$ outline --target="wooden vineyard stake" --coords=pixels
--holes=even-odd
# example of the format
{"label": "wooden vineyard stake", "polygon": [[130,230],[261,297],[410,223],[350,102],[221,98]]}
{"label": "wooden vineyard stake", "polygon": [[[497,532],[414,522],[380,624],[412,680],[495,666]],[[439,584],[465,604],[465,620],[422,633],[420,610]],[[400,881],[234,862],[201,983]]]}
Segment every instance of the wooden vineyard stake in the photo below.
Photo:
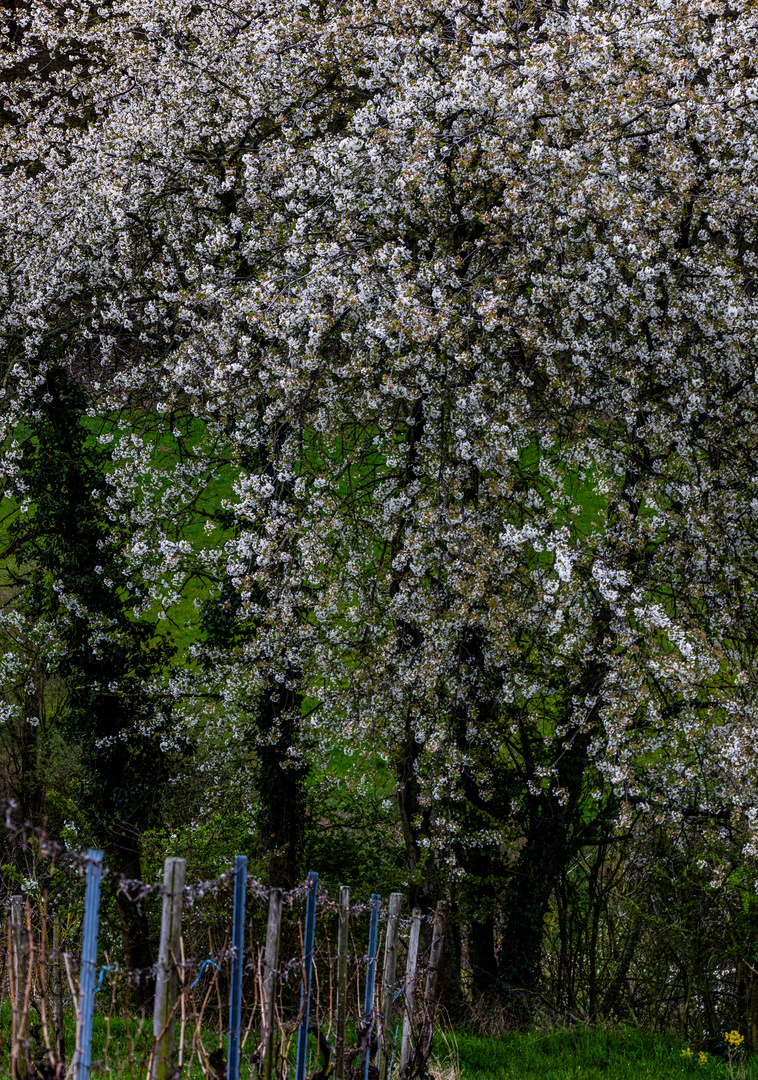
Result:
{"label": "wooden vineyard stake", "polygon": [[18,1015],[17,1006],[17,987],[14,966],[14,955],[12,917],[9,913],[6,923],[7,973],[8,977],[11,1014],[11,1041],[10,1064],[11,1075],[14,1079],[17,1074],[16,1064],[18,1051],[17,1040]]}
{"label": "wooden vineyard stake", "polygon": [[409,1061],[412,1047],[413,1027],[414,998],[421,920],[422,914],[420,908],[414,908],[412,915],[404,989],[404,1013],[400,1062],[400,1077],[403,1077]]}
{"label": "wooden vineyard stake", "polygon": [[171,857],[164,862],[164,886],[159,949],[156,980],[153,1026],[155,1042],[152,1058],[151,1074],[152,1080],[169,1080],[173,1071],[174,1032],[174,1015],[177,992],[177,963],[180,956],[181,922],[186,865],[186,859]]}
{"label": "wooden vineyard stake", "polygon": [[23,931],[24,917],[24,901],[22,895],[12,895],[11,900],[11,925],[13,941],[13,963],[15,983],[18,991],[19,985],[23,985],[25,979],[23,959],[25,951],[25,944]]}
{"label": "wooden vineyard stake", "polygon": [[230,998],[230,1012],[227,1063],[227,1080],[239,1080],[240,1040],[244,946],[244,933],[247,869],[247,857],[237,855],[235,859],[234,893]]}
{"label": "wooden vineyard stake", "polygon": [[[48,945],[48,926],[47,897],[45,896],[43,902],[38,954],[37,959],[37,980],[39,1016],[46,1057],[49,1066],[55,1066],[54,1045],[50,1040],[49,1021],[50,1014],[49,985],[47,970],[49,952]],[[26,918],[29,938],[30,950],[33,950],[33,933],[31,921],[31,907],[27,904]]]}
{"label": "wooden vineyard stake", "polygon": [[[358,963],[354,971],[356,945],[351,936],[350,888],[340,886],[338,906],[326,900],[328,911],[338,914],[337,948],[333,953],[332,922],[323,928],[325,947],[317,958],[329,967],[328,1005],[329,1031],[311,1028],[312,1020],[323,1020],[318,998],[320,968],[316,961],[316,919],[319,901],[319,873],[310,871],[306,885],[287,893],[249,881],[247,857],[235,856],[230,953],[226,954],[230,959],[228,1028],[217,976],[207,990],[199,1016],[195,1010],[197,1036],[212,987],[217,991],[219,1039],[227,1037],[225,1063],[222,1044],[208,1059],[200,1040],[193,1040],[189,1069],[199,1053],[201,1066],[228,1080],[241,1080],[241,1059],[249,1031],[256,1031],[259,1018],[261,1038],[251,1062],[255,1076],[270,1080],[289,1071],[290,1080],[304,1080],[314,1053],[325,1056],[327,1070],[317,1068],[314,1075],[329,1074],[336,1080],[392,1080],[397,1074],[396,1044],[400,1002],[404,998],[403,1037],[399,1050],[401,1078],[425,1063],[431,1043],[439,969],[443,955],[445,904],[438,904],[434,920],[429,968],[424,964],[425,985],[421,1012],[419,981],[421,910],[412,909],[405,978],[397,968],[403,894],[394,892],[388,897],[386,935],[380,933],[382,898],[377,892],[357,910],[369,912],[368,941],[360,935]],[[10,1080],[33,1080],[28,1027],[23,1028],[26,1001],[37,1002],[46,1054],[57,1077],[64,1062],[63,997],[67,982],[76,1019],[76,1045],[69,1047],[69,1080],[90,1080],[98,956],[98,932],[104,852],[91,849],[82,861],[86,879],[79,988],[65,946],[65,928],[57,912],[49,912],[52,925],[43,922],[39,950],[32,931],[31,911],[21,895],[12,897],[7,922],[7,952],[4,968],[10,989],[12,1035],[7,1053]],[[152,1049],[142,1067],[143,1080],[175,1080],[189,1067],[176,1045],[181,1015],[183,1047],[187,1007],[195,1001],[185,975],[184,943],[181,934],[187,860],[170,856],[164,862],[159,948],[156,967]],[[300,927],[303,960],[288,961],[280,973],[283,900],[305,895],[305,914]],[[256,947],[252,938],[256,918],[248,911],[247,897],[251,884],[257,896],[268,896],[268,922],[264,949]],[[289,995],[279,1007],[281,985],[293,966],[302,973],[299,1015],[290,1019]],[[255,973],[254,994],[247,1002],[245,1041],[241,1040],[245,960]],[[106,1056],[117,1002],[114,979],[110,1012],[106,1010]],[[355,1045],[348,1050],[349,1001],[355,1011]],[[101,972],[123,970],[106,952]],[[136,1063],[127,1022],[127,1047],[131,1071]],[[332,1060],[327,1043],[333,1021],[335,1041]],[[193,988],[208,964],[219,966],[209,958],[201,963]],[[137,1037],[150,1040],[144,1017]],[[246,919],[251,938],[245,951]],[[378,972],[379,951],[383,952],[383,968]],[[348,990],[351,973],[357,984]],[[51,991],[45,996],[48,977]]]}
{"label": "wooden vineyard stake", "polygon": [[302,1016],[298,1034],[295,1080],[304,1080],[307,1060],[308,1037],[313,956],[315,935],[315,923],[318,882],[318,873],[311,871],[308,876],[308,889],[303,956],[303,987],[301,993],[301,1004],[300,1011]]}
{"label": "wooden vineyard stake", "polygon": [[272,1080],[275,1054],[274,1033],[275,1004],[277,985],[277,973],[282,907],[282,889],[272,888],[269,897],[268,921],[264,960],[261,1001],[262,1015],[262,1039],[264,1048],[263,1065],[263,1080]]}
{"label": "wooden vineyard stake", "polygon": [[54,1051],[55,1060],[65,1066],[65,1040],[63,1018],[63,993],[61,973],[61,939],[60,916],[56,913],[53,924],[53,944],[52,967],[53,999]]}
{"label": "wooden vineyard stake", "polygon": [[363,1080],[368,1080],[370,1060],[370,1044],[374,1018],[374,996],[376,965],[378,946],[378,926],[381,898],[379,894],[373,893],[371,899],[371,908],[364,1008],[364,1029],[361,1042],[363,1042],[362,1053]]}
{"label": "wooden vineyard stake", "polygon": [[397,950],[399,927],[399,917],[403,898],[401,893],[392,893],[390,896],[383,971],[383,991],[379,1072],[379,1080],[386,1080],[388,1071],[389,1058],[392,1042],[392,1028],[394,999],[397,992],[396,981]]}
{"label": "wooden vineyard stake", "polygon": [[85,902],[80,977],[79,1033],[74,1070],[75,1080],[89,1080],[91,1057],[91,1049],[94,1002],[100,894],[103,855],[102,851],[90,849],[87,854]]}
{"label": "wooden vineyard stake", "polygon": [[434,1014],[436,1005],[436,990],[439,970],[444,943],[446,901],[441,901],[437,904],[433,928],[433,935],[424,998],[424,1030],[420,1040],[422,1056],[426,1059],[430,1051],[432,1042]]}
{"label": "wooden vineyard stake", "polygon": [[345,1027],[347,1012],[347,996],[348,974],[350,894],[350,888],[343,885],[340,889],[337,964],[337,986],[335,1036],[335,1061],[334,1068],[336,1080],[344,1080]]}
{"label": "wooden vineyard stake", "polygon": [[27,955],[27,938],[24,932],[24,897],[18,894],[11,896],[10,929],[10,941],[12,952],[12,983],[13,991],[11,995],[12,1023],[11,1070],[14,1080],[25,1080],[31,1073],[28,1050],[29,1046],[29,1033],[28,1010],[24,1008],[28,972]]}

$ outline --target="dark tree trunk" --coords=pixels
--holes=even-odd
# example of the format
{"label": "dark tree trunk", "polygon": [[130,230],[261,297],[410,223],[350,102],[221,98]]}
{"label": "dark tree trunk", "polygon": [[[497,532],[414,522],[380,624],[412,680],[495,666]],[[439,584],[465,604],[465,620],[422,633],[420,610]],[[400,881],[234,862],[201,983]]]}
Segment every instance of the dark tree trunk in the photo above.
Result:
{"label": "dark tree trunk", "polygon": [[[576,819],[581,803],[592,717],[587,717],[584,729],[571,731],[560,739],[553,740],[550,757],[556,764],[557,779],[552,791],[531,791],[526,797],[525,840],[512,874],[503,902],[506,921],[499,958],[499,978],[513,1009],[516,1022],[527,1023],[531,1012],[531,1003],[539,987],[545,916],[551,896],[563,870],[583,840]],[[533,772],[531,745],[525,729],[521,734],[527,769]],[[596,684],[596,673],[587,672],[587,681],[593,688]]]}
{"label": "dark tree trunk", "polygon": [[612,980],[602,1001],[601,1010],[604,1017],[621,1019],[624,1011],[623,1004],[623,993],[626,986],[630,968],[642,933],[643,923],[641,916],[637,915],[629,934]]}
{"label": "dark tree trunk", "polygon": [[518,1019],[527,1020],[530,1009],[529,1002],[538,987],[540,977],[544,919],[552,891],[560,870],[563,841],[560,831],[549,821],[533,831],[522,851],[513,872],[503,903],[506,921],[499,959],[499,978],[511,1001]]}
{"label": "dark tree trunk", "polygon": [[[134,983],[135,1004],[149,1014],[152,1008],[155,988],[153,968],[154,958],[147,914],[143,906],[128,899],[124,892],[116,890],[115,900],[121,926],[126,964],[129,969],[139,973]],[[127,879],[142,881],[141,837],[132,827],[123,823],[116,823],[109,831],[104,845],[106,858],[110,869]]]}
{"label": "dark tree trunk", "polygon": [[[465,635],[459,644],[457,657],[461,697],[452,718],[454,738],[465,763],[458,778],[458,786],[465,799],[461,820],[461,838],[456,847],[457,861],[465,872],[465,899],[470,918],[467,939],[473,997],[491,997],[498,990],[498,965],[495,942],[495,916],[498,906],[498,881],[502,880],[505,870],[499,847],[491,842],[483,844],[475,837],[485,835],[500,824],[502,812],[511,802],[508,796],[495,799],[482,791],[474,763],[478,752],[469,735],[469,719],[491,723],[497,715],[498,709],[494,687],[488,676],[485,656],[486,640],[483,632],[475,630]],[[474,469],[467,497],[470,501],[478,488],[478,473]],[[492,763],[488,762],[487,770],[492,777]]]}
{"label": "dark tree trunk", "polygon": [[305,830],[306,800],[305,781],[308,766],[291,753],[297,750],[301,697],[287,681],[264,696],[259,704],[257,753],[259,765],[258,788],[262,806],[261,842],[268,859],[268,877],[270,884],[291,889],[304,873],[302,866]]}
{"label": "dark tree trunk", "polygon": [[494,919],[490,916],[481,919],[472,918],[469,926],[468,941],[468,954],[472,977],[472,988],[475,993],[486,993],[490,991],[496,986],[498,977],[498,970],[494,936],[495,926]]}
{"label": "dark tree trunk", "polygon": [[746,1035],[746,1049],[748,1053],[752,1054],[758,1051],[758,975],[753,964],[743,961],[740,965],[738,987],[744,1021],[744,1028]]}
{"label": "dark tree trunk", "polygon": [[422,845],[421,840],[431,838],[430,812],[428,806],[422,806],[419,800],[418,780],[415,768],[421,749],[408,722],[406,726],[405,737],[396,760],[397,790],[398,805],[402,830],[405,843],[407,864],[410,878],[409,903],[411,907],[420,906],[425,913],[433,912],[438,901],[443,898],[432,847]]}

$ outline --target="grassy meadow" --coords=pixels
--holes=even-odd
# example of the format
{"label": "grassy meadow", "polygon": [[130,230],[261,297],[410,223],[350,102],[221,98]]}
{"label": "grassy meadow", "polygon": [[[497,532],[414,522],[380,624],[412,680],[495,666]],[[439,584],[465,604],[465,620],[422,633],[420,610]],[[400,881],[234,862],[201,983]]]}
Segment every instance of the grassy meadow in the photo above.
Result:
{"label": "grassy meadow", "polygon": [[758,1057],[736,1056],[730,1064],[726,1054],[705,1051],[705,1058],[699,1058],[698,1052],[669,1035],[648,1034],[635,1030],[606,1030],[588,1027],[575,1027],[542,1032],[512,1032],[499,1036],[482,1036],[464,1032],[439,1032],[435,1038],[433,1074],[437,1080],[601,1080],[709,1080],[755,1080],[758,1075]]}
{"label": "grassy meadow", "polygon": [[[758,1055],[750,1057],[739,1051],[731,1059],[718,1043],[713,1050],[700,1051],[677,1040],[675,1036],[647,1033],[634,1029],[607,1029],[581,1026],[544,1031],[508,1032],[498,1035],[480,1035],[464,1030],[438,1030],[434,1039],[429,1080],[758,1080]],[[92,1075],[137,1080],[146,1078],[152,1040],[152,1021],[130,1018],[128,1028],[124,1017],[95,1014],[92,1051]],[[184,1030],[184,1067],[181,1080],[202,1080],[213,1073],[206,1073],[207,1056],[220,1044],[218,1034],[205,1025],[199,1034],[189,1021]],[[10,1076],[8,1053],[9,1012],[7,1001],[1,1011],[3,1043],[0,1053],[0,1076]],[[251,1031],[241,1059],[240,1080],[247,1080],[251,1069],[256,1034]],[[69,1065],[75,1037],[73,1017],[69,1017],[65,1030]],[[290,1076],[294,1074],[295,1037],[290,1041]],[[199,1036],[205,1049],[202,1055],[192,1049],[193,1037]],[[317,1068],[318,1062],[312,1052],[306,1076]]]}

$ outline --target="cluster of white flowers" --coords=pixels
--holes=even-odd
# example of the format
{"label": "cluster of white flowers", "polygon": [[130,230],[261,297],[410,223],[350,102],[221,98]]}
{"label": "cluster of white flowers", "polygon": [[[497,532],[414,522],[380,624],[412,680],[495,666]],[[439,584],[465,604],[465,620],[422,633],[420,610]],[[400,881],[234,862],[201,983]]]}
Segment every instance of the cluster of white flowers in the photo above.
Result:
{"label": "cluster of white flowers", "polygon": [[[293,679],[313,703],[306,726],[323,749],[359,740],[390,758],[407,743],[426,800],[456,797],[451,772],[471,770],[486,793],[490,766],[509,754],[526,790],[567,810],[577,798],[561,763],[581,752],[624,800],[670,815],[690,799],[730,806],[754,832],[757,620],[758,274],[758,12],[750,1],[577,0],[554,6],[449,0],[227,0],[115,0],[107,5],[32,1],[17,12],[3,53],[0,328],[8,358],[2,421],[4,487],[19,498],[17,436],[51,354],[88,382],[93,413],[112,424],[108,506],[115,523],[129,516],[129,567],[151,590],[141,606],[190,623],[198,614],[185,600],[230,581],[240,602],[231,615],[245,631],[228,646],[189,645],[171,685],[192,724],[205,694],[215,694],[230,725],[265,687]],[[546,737],[549,742],[544,774],[526,766]]]}

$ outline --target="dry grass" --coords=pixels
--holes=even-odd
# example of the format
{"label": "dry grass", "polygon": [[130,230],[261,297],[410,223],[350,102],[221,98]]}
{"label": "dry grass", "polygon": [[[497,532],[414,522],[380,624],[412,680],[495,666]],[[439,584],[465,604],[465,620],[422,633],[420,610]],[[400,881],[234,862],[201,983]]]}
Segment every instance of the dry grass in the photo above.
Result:
{"label": "dry grass", "polygon": [[455,1032],[449,1029],[439,1029],[436,1040],[435,1052],[430,1061],[430,1072],[434,1080],[461,1080],[461,1070],[459,1049]]}
{"label": "dry grass", "polygon": [[496,1037],[518,1029],[520,1025],[512,1010],[502,1001],[495,996],[482,996],[467,1003],[461,1023],[465,1029],[482,1036],[491,1037]]}

